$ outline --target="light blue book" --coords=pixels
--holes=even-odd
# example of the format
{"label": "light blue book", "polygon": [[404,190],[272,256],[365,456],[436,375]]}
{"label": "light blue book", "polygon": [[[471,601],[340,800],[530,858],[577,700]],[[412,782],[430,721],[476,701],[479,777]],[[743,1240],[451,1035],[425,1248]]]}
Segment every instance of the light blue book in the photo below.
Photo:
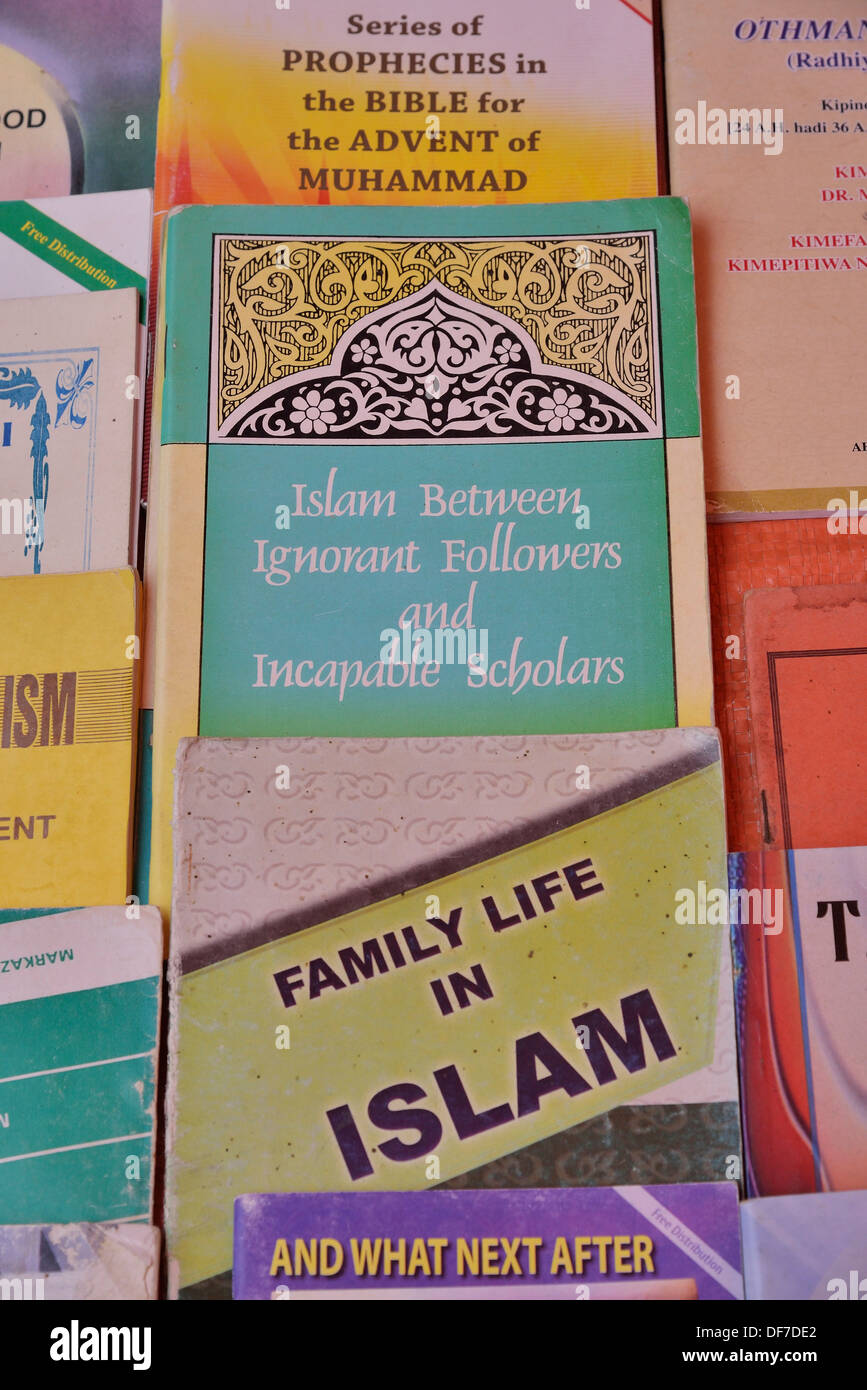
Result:
{"label": "light blue book", "polygon": [[830,1301],[867,1299],[867,1191],[826,1192],[753,1199],[741,1205],[741,1224],[746,1294],[750,1300],[791,1300]]}
{"label": "light blue book", "polygon": [[30,1301],[136,1301],[156,1299],[158,1289],[160,1233],[156,1227],[127,1223],[0,1226],[0,1299]]}

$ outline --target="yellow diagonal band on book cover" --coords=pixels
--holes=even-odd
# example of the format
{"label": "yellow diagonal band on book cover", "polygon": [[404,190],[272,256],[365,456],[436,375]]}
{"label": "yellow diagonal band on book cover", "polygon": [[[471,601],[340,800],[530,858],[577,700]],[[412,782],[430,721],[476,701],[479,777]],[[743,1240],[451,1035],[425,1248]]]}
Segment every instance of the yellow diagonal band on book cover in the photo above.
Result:
{"label": "yellow diagonal band on book cover", "polygon": [[724,848],[720,831],[721,773],[717,763],[614,809],[412,890],[182,977],[175,1015],[174,1141],[169,1169],[170,1237],[182,1287],[229,1269],[232,1257],[232,1199],[243,1192],[425,1189],[431,1182],[426,1160],[435,1155],[442,1181],[632,1100],[709,1063],[713,1056],[720,929],[677,926],[674,920],[676,888],[698,882],[725,883]]}

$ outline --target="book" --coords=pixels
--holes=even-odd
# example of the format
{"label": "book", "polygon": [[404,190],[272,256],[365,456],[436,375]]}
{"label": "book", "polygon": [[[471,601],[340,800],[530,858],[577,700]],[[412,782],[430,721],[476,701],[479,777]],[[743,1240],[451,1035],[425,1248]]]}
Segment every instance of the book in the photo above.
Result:
{"label": "book", "polygon": [[150,1221],[152,1213],[155,1112],[163,942],[159,915],[154,908],[134,906],[88,908],[37,916],[6,913],[0,927],[0,1033],[3,1076],[0,1080],[0,1226],[111,1221]]}
{"label": "book", "polygon": [[144,325],[147,307],[153,200],[149,187],[118,192],[0,201],[0,299],[6,299],[132,288],[140,293],[138,316]]}
{"label": "book", "polygon": [[580,1186],[736,1179],[740,1176],[739,1122],[728,931],[679,917],[681,888],[694,896],[726,881],[718,740],[713,730],[676,730],[622,735],[388,739],[184,740],[178,757],[168,1117],[166,1226],[172,1289],[186,1297],[228,1296],[232,1200],[245,1192]]}
{"label": "book", "polygon": [[0,198],[27,198],[143,188],[153,183],[160,66],[160,0],[146,0],[129,12],[104,0],[80,0],[75,5],[58,7],[52,0],[9,0],[0,16],[0,70],[4,95],[2,164],[0,168]]}
{"label": "book", "polygon": [[650,0],[597,0],[583,6],[540,0],[530,9],[501,7],[470,17],[456,0],[443,0],[434,15],[416,2],[397,13],[374,3],[361,12],[349,2],[288,13],[289,7],[234,0],[165,0],[163,7],[163,62],[157,161],[157,209],[192,203],[351,203],[548,201],[651,196],[658,192],[653,15]]}
{"label": "book", "polygon": [[4,793],[0,821],[0,908],[62,907],[123,902],[129,890],[132,793],[138,677],[139,580],[132,569],[71,574],[0,578],[0,608],[4,614],[0,641],[0,784]]}
{"label": "book", "polygon": [[744,615],[745,597],[751,591],[780,586],[804,587],[854,584],[864,579],[863,541],[857,533],[831,533],[825,521],[813,518],[768,519],[734,522],[707,528],[712,623],[715,709],[722,739],[726,777],[726,804],[729,848],[734,851],[761,850],[768,841],[761,799],[756,792],[754,743],[751,725]]}
{"label": "book", "polygon": [[867,267],[867,238],[862,219],[867,192],[863,150],[867,110],[858,82],[864,71],[867,17],[842,11],[829,0],[816,0],[802,17],[777,1],[752,15],[738,0],[718,0],[711,6],[697,6],[690,0],[662,0],[671,192],[689,200],[695,235],[703,420],[710,517],[805,513],[828,515],[864,477],[865,434],[860,403],[849,388],[850,364],[860,353],[860,325],[851,308],[858,281]]}
{"label": "book", "polygon": [[186,208],[168,217],[164,266],[165,371],[162,397],[151,899],[169,911],[171,771],[181,737],[307,734],[372,736],[595,731],[710,724],[712,718],[705,550],[688,212],[676,199],[601,204],[449,210]]}
{"label": "book", "polygon": [[126,1222],[121,1224],[84,1222],[73,1224],[13,1225],[0,1227],[0,1281],[4,1298],[53,1301],[141,1301],[157,1299],[159,1271],[160,1232],[157,1227]]}
{"label": "book", "polygon": [[718,1183],[546,1190],[460,1192],[285,1194],[242,1195],[235,1202],[233,1297],[240,1300],[402,1299],[677,1300],[722,1300],[743,1298],[736,1184]]}
{"label": "book", "polygon": [[[153,200],[150,188],[112,192],[0,202],[0,300],[131,288],[138,291],[138,353],[133,375],[127,373],[121,380],[125,401],[132,400],[135,420],[135,447],[132,489],[135,513],[129,563],[138,563],[138,503],[143,491],[143,451],[148,400],[145,386],[148,376],[148,314]],[[146,703],[153,704],[148,690]]]}
{"label": "book", "polygon": [[85,296],[60,295],[4,301],[0,334],[0,515],[0,576],[112,569],[129,564],[135,553],[138,530],[138,484],[135,398],[138,358],[138,293],[132,288]]}
{"label": "book", "polygon": [[755,1196],[867,1188],[867,1035],[863,1006],[867,910],[867,848],[853,847],[731,855],[732,915],[736,970],[736,994],[748,1191]]}
{"label": "book", "polygon": [[822,1193],[756,1198],[742,1203],[740,1210],[744,1274],[748,1300],[807,1301],[863,1300],[867,1294],[867,1193],[862,1192]]}
{"label": "book", "polygon": [[[867,672],[867,584],[838,584],[805,588],[775,588],[748,594],[745,600],[745,636],[750,718],[754,760],[756,804],[762,807],[766,846],[793,849],[867,843],[867,756],[860,746],[861,715]],[[829,757],[829,748],[846,748],[843,758]]]}
{"label": "book", "polygon": [[[653,196],[659,189],[654,23],[651,0],[597,0],[581,8],[543,0],[529,9],[501,10],[468,19],[455,0],[445,0],[433,18],[415,4],[400,15],[358,14],[351,3],[306,8],[303,16],[242,0],[166,0],[163,6],[163,58],[155,201],[159,216],[179,204],[297,203],[306,204],[462,204]],[[162,575],[156,553],[156,523],[146,539],[145,582],[149,611],[145,633],[143,706],[152,708],[154,617]],[[154,838],[154,880],[143,870],[139,890],[169,909],[169,800],[155,792],[163,827]],[[153,524],[158,510],[158,458],[155,450],[144,480]],[[307,65],[318,51],[327,67],[313,89]],[[150,840],[146,836],[139,850],[139,864],[150,864]],[[143,720],[142,747],[149,751],[152,725]],[[151,803],[150,779],[145,767],[143,810]],[[158,384],[153,395],[155,423],[162,411]],[[389,230],[394,219],[384,211],[380,229]],[[163,353],[157,351],[155,370],[159,381]],[[229,726],[222,733],[248,732]]]}

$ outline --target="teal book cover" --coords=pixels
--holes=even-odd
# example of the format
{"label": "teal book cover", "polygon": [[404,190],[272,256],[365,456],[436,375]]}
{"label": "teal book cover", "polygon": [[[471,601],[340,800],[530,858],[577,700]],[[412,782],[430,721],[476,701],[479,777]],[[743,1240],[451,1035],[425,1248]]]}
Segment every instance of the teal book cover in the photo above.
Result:
{"label": "teal book cover", "polygon": [[134,905],[53,912],[3,911],[0,920],[0,1225],[121,1221],[146,1223],[151,1220],[157,1071],[162,965],[162,934],[159,914],[153,908]]}
{"label": "teal book cover", "polygon": [[185,207],[168,217],[161,296],[161,445],[156,486],[159,532],[154,739],[154,799],[150,896],[165,911],[170,903],[172,767],[179,739],[191,736],[417,736],[619,731],[712,723],[702,466],[699,434],[691,234],[687,207],[675,198],[469,209]]}

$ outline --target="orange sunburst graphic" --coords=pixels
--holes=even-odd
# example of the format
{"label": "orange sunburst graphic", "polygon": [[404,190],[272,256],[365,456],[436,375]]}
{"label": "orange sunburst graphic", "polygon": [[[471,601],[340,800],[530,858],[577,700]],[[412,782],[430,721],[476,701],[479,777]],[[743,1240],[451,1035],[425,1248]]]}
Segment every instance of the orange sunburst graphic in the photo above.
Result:
{"label": "orange sunburst graphic", "polygon": [[224,129],[220,134],[219,143],[209,140],[208,142],[218,162],[232,180],[236,194],[234,201],[239,203],[260,204],[270,204],[274,202],[273,194],[242,146],[235,138]]}

